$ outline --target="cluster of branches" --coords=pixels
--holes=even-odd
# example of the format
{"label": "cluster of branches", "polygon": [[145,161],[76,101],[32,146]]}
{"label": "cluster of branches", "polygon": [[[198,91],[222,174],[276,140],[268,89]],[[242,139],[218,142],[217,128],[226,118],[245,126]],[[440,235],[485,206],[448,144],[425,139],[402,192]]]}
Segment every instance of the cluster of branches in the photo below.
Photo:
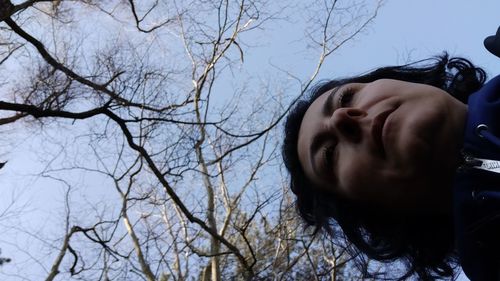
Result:
{"label": "cluster of branches", "polygon": [[[45,168],[39,174],[64,187],[63,235],[43,238],[51,250],[50,259],[37,261],[46,279],[135,280],[175,280],[276,279],[339,280],[353,277],[348,265],[351,258],[346,251],[346,245],[327,239],[318,239],[302,230],[291,207],[293,202],[287,191],[285,178],[279,169],[279,136],[278,125],[296,100],[310,88],[326,58],[360,32],[374,19],[380,3],[367,15],[363,2],[313,1],[318,10],[311,10],[311,25],[306,34],[311,48],[320,53],[308,79],[298,78],[290,71],[283,74],[298,80],[293,100],[265,86],[250,89],[244,86],[230,87],[244,61],[249,45],[245,44],[245,37],[259,32],[272,22],[283,20],[282,10],[278,3],[255,0],[181,1],[88,0],[70,1],[31,0],[22,2],[0,0],[0,113],[0,125],[20,129],[39,125],[41,131],[56,131],[57,136],[44,142]],[[100,179],[104,195],[114,199],[103,204],[98,200],[80,204],[78,174]],[[59,149],[57,143],[68,143]]]}

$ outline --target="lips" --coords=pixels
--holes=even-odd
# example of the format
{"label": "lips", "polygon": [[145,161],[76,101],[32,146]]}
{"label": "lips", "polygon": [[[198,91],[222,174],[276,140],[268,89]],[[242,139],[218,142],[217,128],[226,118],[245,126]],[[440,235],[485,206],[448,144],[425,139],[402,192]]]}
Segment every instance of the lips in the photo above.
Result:
{"label": "lips", "polygon": [[381,151],[383,155],[385,155],[385,151],[383,139],[382,134],[383,136],[383,130],[385,123],[385,122],[388,117],[388,116],[395,110],[392,109],[381,112],[373,119],[371,130],[371,134],[375,143],[377,147]]}

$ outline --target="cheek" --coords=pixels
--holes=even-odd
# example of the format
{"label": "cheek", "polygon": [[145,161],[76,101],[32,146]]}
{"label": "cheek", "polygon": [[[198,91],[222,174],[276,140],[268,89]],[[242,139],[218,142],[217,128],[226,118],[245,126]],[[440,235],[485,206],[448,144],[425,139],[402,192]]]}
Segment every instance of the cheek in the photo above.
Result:
{"label": "cheek", "polygon": [[376,168],[365,166],[363,164],[354,169],[345,169],[344,176],[341,182],[341,186],[339,191],[344,196],[352,200],[364,202],[378,206],[389,208],[404,209],[409,206],[414,204],[414,200],[419,192],[416,186],[418,181],[410,181],[400,178],[397,171],[385,172]]}
{"label": "cheek", "polygon": [[348,158],[342,162],[338,170],[339,180],[339,192],[348,198],[358,200],[366,200],[373,196],[374,191],[378,189],[377,185],[380,185],[382,175],[378,173],[376,164],[369,160],[370,157],[365,156],[363,157],[354,157]]}
{"label": "cheek", "polygon": [[375,204],[380,204],[384,206],[394,204],[394,200],[406,201],[404,198],[411,192],[413,184],[419,181],[412,173],[398,167],[394,167],[370,154],[366,154],[362,157],[354,157],[347,159],[339,169],[339,187],[338,192],[349,199],[369,202]]}
{"label": "cheek", "polygon": [[405,112],[405,118],[401,118],[402,122],[393,132],[393,137],[395,138],[393,159],[397,165],[403,170],[419,170],[428,165],[430,158],[436,151],[436,143],[437,137],[442,129],[442,123],[443,117],[441,112],[432,109],[416,110],[405,110],[402,108],[400,112]]}

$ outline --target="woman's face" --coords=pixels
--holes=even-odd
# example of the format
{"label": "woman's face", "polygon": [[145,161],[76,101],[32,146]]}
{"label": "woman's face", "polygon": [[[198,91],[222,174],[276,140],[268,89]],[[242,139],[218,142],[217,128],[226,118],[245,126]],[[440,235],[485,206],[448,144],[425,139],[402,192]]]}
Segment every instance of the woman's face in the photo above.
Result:
{"label": "woman's face", "polygon": [[388,79],[383,79],[368,83],[354,83],[344,85],[326,92],[317,98],[308,109],[301,124],[298,141],[298,155],[306,176],[320,188],[340,194],[348,198],[390,207],[414,209],[424,207],[430,207],[447,197],[451,197],[450,193],[453,174],[457,164],[458,153],[462,143],[467,107],[444,91],[432,86]]}

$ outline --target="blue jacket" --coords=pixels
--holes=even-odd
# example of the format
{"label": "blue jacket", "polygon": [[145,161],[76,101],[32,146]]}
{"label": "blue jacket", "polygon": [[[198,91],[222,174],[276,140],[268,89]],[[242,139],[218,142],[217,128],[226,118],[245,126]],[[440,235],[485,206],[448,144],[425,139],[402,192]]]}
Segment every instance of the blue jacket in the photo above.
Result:
{"label": "blue jacket", "polygon": [[469,97],[468,106],[468,112],[463,149],[464,163],[458,170],[455,178],[454,197],[455,238],[462,268],[470,280],[477,281],[500,280],[500,76],[497,76],[484,85],[480,90]]}

